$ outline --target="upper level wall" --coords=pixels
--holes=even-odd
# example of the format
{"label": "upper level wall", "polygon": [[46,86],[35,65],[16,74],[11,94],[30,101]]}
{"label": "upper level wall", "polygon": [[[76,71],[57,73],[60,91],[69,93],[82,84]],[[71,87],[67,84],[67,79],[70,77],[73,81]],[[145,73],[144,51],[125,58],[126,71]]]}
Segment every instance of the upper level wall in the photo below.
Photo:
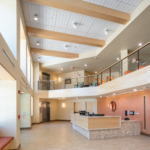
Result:
{"label": "upper level wall", "polygon": [[118,78],[106,83],[96,87],[79,88],[65,89],[58,90],[42,91],[38,91],[38,95],[36,95],[40,98],[55,98],[55,99],[63,97],[65,98],[78,97],[96,97],[101,95],[106,96],[111,95],[115,92],[116,94],[133,91],[134,88],[136,88],[140,90],[143,89],[143,86],[150,86],[150,66],[148,66],[146,67],[141,69],[124,76]]}

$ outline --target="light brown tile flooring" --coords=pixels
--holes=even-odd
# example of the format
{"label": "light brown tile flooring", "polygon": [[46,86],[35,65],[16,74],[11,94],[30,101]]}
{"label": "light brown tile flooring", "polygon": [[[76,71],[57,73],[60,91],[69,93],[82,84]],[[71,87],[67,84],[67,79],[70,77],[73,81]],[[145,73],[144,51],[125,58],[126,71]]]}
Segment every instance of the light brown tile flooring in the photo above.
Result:
{"label": "light brown tile flooring", "polygon": [[33,125],[31,130],[21,130],[21,150],[150,150],[150,137],[142,136],[143,135],[137,136],[128,137],[120,138],[107,139],[97,140],[89,140],[77,132],[72,129],[72,124],[69,122],[65,122],[57,121],[55,122],[48,123],[44,123],[37,125]]}

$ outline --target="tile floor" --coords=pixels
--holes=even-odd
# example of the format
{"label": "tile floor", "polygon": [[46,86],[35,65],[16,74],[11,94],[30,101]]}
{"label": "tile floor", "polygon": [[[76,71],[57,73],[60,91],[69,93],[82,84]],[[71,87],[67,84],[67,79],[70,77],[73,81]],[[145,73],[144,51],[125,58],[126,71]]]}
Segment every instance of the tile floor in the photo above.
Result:
{"label": "tile floor", "polygon": [[138,136],[119,138],[108,139],[96,140],[89,140],[77,132],[72,129],[72,124],[69,122],[58,121],[49,123],[44,123],[37,125],[33,125],[31,130],[21,130],[21,136],[20,134],[21,142],[21,150],[150,150],[150,137],[142,136],[143,135]]}

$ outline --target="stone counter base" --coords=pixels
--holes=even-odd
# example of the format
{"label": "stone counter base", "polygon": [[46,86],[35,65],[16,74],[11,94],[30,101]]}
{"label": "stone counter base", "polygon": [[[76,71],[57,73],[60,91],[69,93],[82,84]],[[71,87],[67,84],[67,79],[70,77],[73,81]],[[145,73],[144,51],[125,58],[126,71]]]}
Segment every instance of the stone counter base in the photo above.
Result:
{"label": "stone counter base", "polygon": [[109,129],[93,130],[87,130],[75,124],[73,124],[73,129],[75,130],[87,138],[92,140],[103,139],[108,138],[121,137],[132,136],[136,135],[140,135],[141,128],[139,120],[138,122],[122,122],[121,124],[121,128],[117,129]]}

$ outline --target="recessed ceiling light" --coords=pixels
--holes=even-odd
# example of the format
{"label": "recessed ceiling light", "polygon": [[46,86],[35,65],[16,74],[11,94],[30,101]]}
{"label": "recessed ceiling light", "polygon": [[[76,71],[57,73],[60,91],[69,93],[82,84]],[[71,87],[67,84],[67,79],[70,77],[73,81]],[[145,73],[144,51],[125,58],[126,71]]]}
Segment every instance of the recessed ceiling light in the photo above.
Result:
{"label": "recessed ceiling light", "polygon": [[134,91],[137,91],[137,89],[134,89]]}
{"label": "recessed ceiling light", "polygon": [[117,58],[117,60],[120,60],[120,58]]}
{"label": "recessed ceiling light", "polygon": [[116,95],[114,92],[113,95]]}
{"label": "recessed ceiling light", "polygon": [[77,22],[73,22],[73,28],[77,28]]}
{"label": "recessed ceiling light", "polygon": [[34,20],[36,20],[37,22],[38,18],[38,15],[35,14],[34,16]]}
{"label": "recessed ceiling light", "polygon": [[94,72],[97,73],[97,71]]}
{"label": "recessed ceiling light", "polygon": [[108,29],[105,29],[105,33],[107,36],[108,32]]}
{"label": "recessed ceiling light", "polygon": [[60,69],[63,70],[63,68]]}
{"label": "recessed ceiling light", "polygon": [[65,49],[68,49],[68,45],[65,45]]}
{"label": "recessed ceiling light", "polygon": [[139,43],[139,46],[142,46],[142,43]]}
{"label": "recessed ceiling light", "polygon": [[39,46],[40,45],[40,41],[39,43],[38,41],[36,45]]}
{"label": "recessed ceiling light", "polygon": [[87,64],[84,65],[87,66]]}

